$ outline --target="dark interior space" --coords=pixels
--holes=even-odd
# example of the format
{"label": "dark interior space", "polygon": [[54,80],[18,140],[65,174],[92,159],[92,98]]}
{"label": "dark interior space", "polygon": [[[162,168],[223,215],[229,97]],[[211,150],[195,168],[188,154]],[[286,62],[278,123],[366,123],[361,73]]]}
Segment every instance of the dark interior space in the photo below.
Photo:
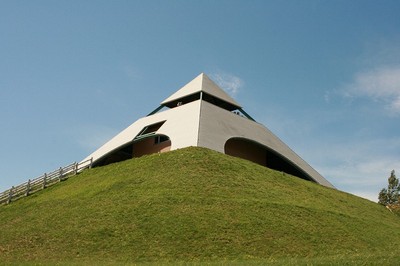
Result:
{"label": "dark interior space", "polygon": [[248,160],[267,167],[271,169],[287,173],[298,177],[307,180],[315,182],[315,181],[300,169],[283,156],[272,150],[258,143],[242,138],[232,138],[227,141],[225,145],[225,153],[229,155],[237,157]]}
{"label": "dark interior space", "polygon": [[121,148],[111,152],[101,159],[94,163],[93,167],[108,165],[109,164],[119,162],[141,156],[155,153],[159,153],[169,151],[171,146],[171,141],[169,137],[164,135],[152,135],[152,136],[136,140],[126,145]]}

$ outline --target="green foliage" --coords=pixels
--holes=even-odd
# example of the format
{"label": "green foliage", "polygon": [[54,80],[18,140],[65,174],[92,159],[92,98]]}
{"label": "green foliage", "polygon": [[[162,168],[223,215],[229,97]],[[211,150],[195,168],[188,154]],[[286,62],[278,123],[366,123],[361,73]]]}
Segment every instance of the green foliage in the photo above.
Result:
{"label": "green foliage", "polygon": [[188,148],[161,154],[156,154],[88,170],[59,184],[8,205],[0,206],[0,264],[45,264],[49,265],[60,264],[127,264],[146,263],[178,265],[210,263],[217,265],[266,265],[302,265],[317,264],[328,265],[371,264],[394,265],[400,260],[400,219],[377,204],[367,200],[259,166],[250,162],[201,148]]}
{"label": "green foliage", "polygon": [[388,179],[388,187],[381,190],[378,197],[379,201],[379,203],[386,206],[391,205],[395,205],[399,204],[400,196],[400,186],[399,179],[396,177],[394,169],[393,171],[392,169],[390,177]]}

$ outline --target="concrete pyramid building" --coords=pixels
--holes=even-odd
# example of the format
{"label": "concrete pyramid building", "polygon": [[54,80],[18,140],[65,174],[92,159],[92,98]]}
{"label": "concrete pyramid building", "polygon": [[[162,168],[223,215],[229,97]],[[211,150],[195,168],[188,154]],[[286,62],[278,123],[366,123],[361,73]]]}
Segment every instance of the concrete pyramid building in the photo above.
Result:
{"label": "concrete pyramid building", "polygon": [[139,119],[83,160],[93,158],[93,166],[99,166],[147,154],[165,152],[191,146],[205,147],[226,154],[246,159],[270,168],[291,174],[310,181],[329,187],[334,187],[332,185],[269,130],[262,125],[258,123],[245,112],[240,105],[204,74],[202,73],[183,87],[163,101],[159,107],[145,117]]}

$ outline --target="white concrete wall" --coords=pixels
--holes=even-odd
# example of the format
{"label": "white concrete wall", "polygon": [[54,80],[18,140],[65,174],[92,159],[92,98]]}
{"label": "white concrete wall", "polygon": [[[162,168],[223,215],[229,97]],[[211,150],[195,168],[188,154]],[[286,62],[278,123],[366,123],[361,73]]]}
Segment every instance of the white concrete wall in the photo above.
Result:
{"label": "white concrete wall", "polygon": [[267,128],[260,124],[203,101],[201,107],[201,117],[199,131],[199,139],[198,146],[212,149],[224,153],[225,142],[231,138],[238,137],[244,138],[255,141],[277,152],[284,157],[300,168],[309,175],[317,182],[328,187],[334,187],[314,169],[301,158]]}
{"label": "white concrete wall", "polygon": [[157,134],[162,134],[168,136],[171,141],[171,150],[192,146],[197,146],[204,147],[224,153],[225,143],[231,138],[240,137],[255,141],[277,152],[297,166],[313,178],[316,182],[329,187],[334,187],[270,131],[267,128],[260,124],[204,101],[199,100],[146,117],[139,119],[86,158],[82,161],[92,158],[95,162],[126,144],[130,143],[144,127],[165,120],[166,122],[158,129]]}
{"label": "white concrete wall", "polygon": [[172,143],[171,150],[173,150],[190,146],[197,146],[199,120],[200,116],[200,101],[195,101],[176,108],[166,110],[159,113],[139,119],[131,125],[84,159],[84,161],[93,157],[93,162],[95,162],[126,144],[130,143],[144,127],[159,122],[166,121],[157,132],[157,134],[162,134],[168,136]]}

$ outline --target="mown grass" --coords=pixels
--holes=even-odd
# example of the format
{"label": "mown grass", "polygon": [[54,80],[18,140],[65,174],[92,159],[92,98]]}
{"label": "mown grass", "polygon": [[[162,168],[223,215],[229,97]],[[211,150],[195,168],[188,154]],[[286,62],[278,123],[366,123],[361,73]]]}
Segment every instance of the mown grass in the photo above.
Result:
{"label": "mown grass", "polygon": [[394,265],[400,261],[400,218],[378,204],[256,165],[250,162],[201,148],[189,148],[162,154],[152,155],[86,171],[57,185],[6,206],[0,206],[0,264],[95,264],[105,265],[142,263],[149,264],[164,264],[257,265],[271,264],[284,265],[352,265],[356,264],[371,265],[377,264]]}

